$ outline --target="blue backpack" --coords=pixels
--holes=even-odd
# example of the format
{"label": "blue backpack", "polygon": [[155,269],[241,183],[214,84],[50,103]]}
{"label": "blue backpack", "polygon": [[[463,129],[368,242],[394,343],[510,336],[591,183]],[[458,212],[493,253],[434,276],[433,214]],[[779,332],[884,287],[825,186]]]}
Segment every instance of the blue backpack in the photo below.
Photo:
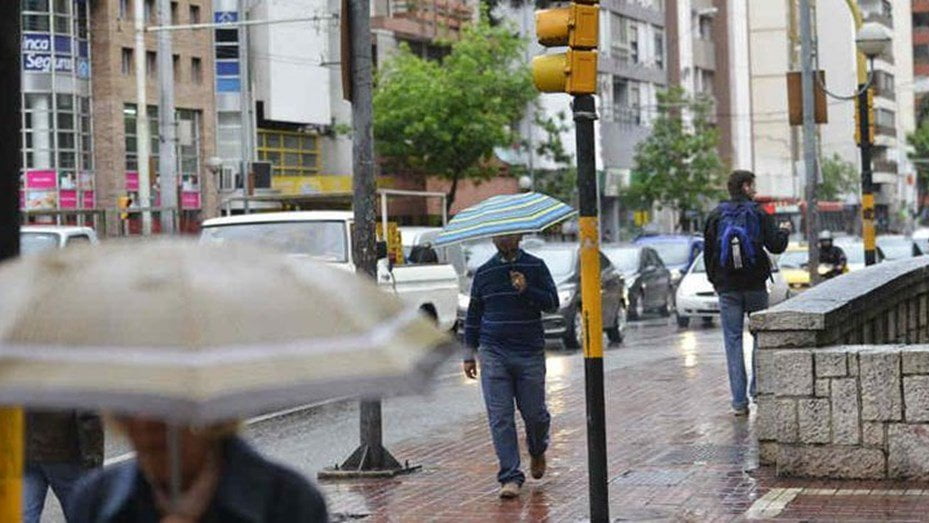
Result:
{"label": "blue backpack", "polygon": [[718,256],[719,267],[730,272],[740,272],[755,266],[758,260],[759,251],[758,246],[762,245],[761,238],[761,219],[754,202],[724,202],[720,204],[719,209],[721,216],[718,224],[717,233],[719,245]]}

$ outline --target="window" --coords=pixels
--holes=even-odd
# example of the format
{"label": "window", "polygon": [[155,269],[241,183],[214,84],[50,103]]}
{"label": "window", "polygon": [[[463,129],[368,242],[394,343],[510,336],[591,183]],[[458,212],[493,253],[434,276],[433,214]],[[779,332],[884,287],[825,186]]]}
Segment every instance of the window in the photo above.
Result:
{"label": "window", "polygon": [[175,82],[180,82],[181,80],[180,59],[179,55],[176,54],[172,56],[173,60],[173,73]]}
{"label": "window", "polygon": [[129,12],[129,0],[119,0],[119,4],[118,17],[121,19],[127,19]]}
{"label": "window", "polygon": [[890,129],[895,128],[895,112],[882,108],[878,108],[876,112],[876,125],[879,127],[886,128]]}
{"label": "window", "polygon": [[170,7],[171,25],[179,25],[179,7],[178,2],[170,2]]}
{"label": "window", "polygon": [[149,50],[146,54],[146,69],[148,77],[154,77],[157,73],[157,53]]}
{"label": "window", "polygon": [[[124,119],[126,162],[126,171],[138,171],[138,148],[137,131],[136,127],[137,123],[137,110],[135,104],[124,104]],[[158,166],[159,146],[158,111],[157,106],[148,106],[149,133],[150,133],[151,142],[149,149],[151,165],[154,165],[156,171]],[[153,171],[151,174],[153,180],[157,173]]]}
{"label": "window", "polygon": [[713,40],[713,32],[712,28],[713,22],[713,17],[706,15],[702,15],[698,17],[698,23],[699,37],[704,40]]}
{"label": "window", "polygon": [[918,61],[929,62],[929,45],[925,44],[922,44],[914,46],[914,58]]}
{"label": "window", "polygon": [[920,13],[913,13],[913,27],[914,31],[925,30],[929,29],[929,12],[924,12]]}
{"label": "window", "polygon": [[152,23],[154,19],[155,6],[154,5],[154,0],[144,0],[144,20],[146,24]]}
{"label": "window", "polygon": [[638,36],[638,25],[635,23],[630,21],[628,24],[627,34],[628,34],[630,54],[630,61],[634,64],[638,64],[641,58],[640,54]]}
{"label": "window", "polygon": [[258,154],[259,160],[272,162],[273,174],[281,176],[309,176],[319,174],[320,168],[319,142],[316,135],[296,132],[276,131],[260,129],[258,133]]}
{"label": "window", "polygon": [[201,9],[199,5],[189,5],[189,23],[194,24],[201,23]]}
{"label": "window", "polygon": [[664,31],[655,27],[654,32],[654,41],[655,63],[656,67],[664,70],[665,66]]}
{"label": "window", "polygon": [[121,71],[124,76],[132,75],[134,68],[134,62],[133,57],[134,53],[133,49],[129,48],[122,48],[121,55]]}
{"label": "window", "polygon": [[202,62],[201,58],[197,57],[191,57],[191,82],[197,85],[201,85],[203,81]]}

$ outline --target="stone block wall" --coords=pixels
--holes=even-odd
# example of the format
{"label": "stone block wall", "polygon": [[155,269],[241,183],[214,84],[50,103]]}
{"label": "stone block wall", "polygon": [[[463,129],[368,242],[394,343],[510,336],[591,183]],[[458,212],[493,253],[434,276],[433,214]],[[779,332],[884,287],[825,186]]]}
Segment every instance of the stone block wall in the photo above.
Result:
{"label": "stone block wall", "polygon": [[758,397],[756,427],[762,464],[775,465],[779,476],[846,478],[892,478],[929,480],[929,345],[922,345],[929,342],[929,256],[875,266],[825,283],[770,310],[753,316],[751,324],[758,338]]}

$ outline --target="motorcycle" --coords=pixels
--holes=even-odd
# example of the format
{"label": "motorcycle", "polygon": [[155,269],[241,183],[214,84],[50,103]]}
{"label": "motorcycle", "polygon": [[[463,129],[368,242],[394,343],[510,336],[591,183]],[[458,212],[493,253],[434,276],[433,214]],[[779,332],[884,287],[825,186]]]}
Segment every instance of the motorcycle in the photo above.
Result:
{"label": "motorcycle", "polygon": [[843,267],[842,269],[838,269],[836,265],[831,263],[820,263],[817,269],[819,276],[824,280],[830,279],[845,273],[848,272],[848,267]]}

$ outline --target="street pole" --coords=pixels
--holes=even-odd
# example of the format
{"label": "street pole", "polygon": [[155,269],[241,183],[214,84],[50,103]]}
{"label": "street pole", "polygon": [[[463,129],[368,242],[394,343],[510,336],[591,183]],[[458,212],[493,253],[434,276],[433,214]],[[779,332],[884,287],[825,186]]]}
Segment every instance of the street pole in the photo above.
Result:
{"label": "street pole", "polygon": [[[151,186],[150,177],[150,136],[147,109],[146,77],[147,59],[145,41],[145,13],[144,0],[134,0],[135,46],[134,50],[135,58],[136,88],[137,94],[136,121],[137,157],[139,184],[139,200],[138,205],[145,209],[150,209],[152,205],[150,190]],[[152,216],[150,210],[142,210],[142,235],[147,236],[152,234]]]}
{"label": "street pole", "polygon": [[[20,125],[5,125],[0,140],[0,205],[0,261],[16,257],[19,253],[19,227],[20,221],[19,200],[22,157]],[[21,408],[1,407],[0,412],[0,521],[20,521],[22,517],[22,483],[24,455],[24,416]],[[21,50],[20,33],[21,13],[20,2],[3,2],[0,11],[0,44],[2,48],[0,67],[0,94],[5,101],[0,107],[0,121],[21,122],[21,81],[20,60]]]}
{"label": "street pole", "polygon": [[[251,141],[252,141],[250,108],[251,102],[250,90],[248,26],[244,24],[238,27],[240,58],[240,99],[242,159],[241,166],[243,189],[243,214],[250,214],[249,193],[252,181],[251,174]],[[238,0],[238,11],[240,20],[247,20],[246,5],[245,0]]]}
{"label": "street pole", "polygon": [[[162,234],[173,234],[176,230],[175,213],[178,209],[177,152],[177,129],[175,109],[173,50],[172,33],[167,31],[157,33],[160,92],[159,125],[159,160],[161,207],[160,219],[162,228]],[[161,23],[171,22],[171,0],[158,0],[158,18]]]}
{"label": "street pole", "polygon": [[806,183],[805,189],[806,209],[806,234],[809,251],[809,269],[811,281],[817,283],[820,279],[818,271],[819,257],[818,230],[819,232],[817,191],[818,175],[818,162],[816,150],[815,105],[814,88],[812,18],[810,4],[810,0],[800,0],[801,61],[802,73],[803,129],[803,146]]}
{"label": "street pole", "polygon": [[[342,14],[349,17],[350,33],[353,146],[353,204],[354,218],[353,239],[353,257],[357,273],[375,280],[377,276],[376,189],[373,137],[373,68],[369,0],[348,0],[348,12]],[[342,471],[359,473],[398,472],[404,469],[382,444],[382,417],[380,400],[361,400],[360,405],[360,445],[340,467]]]}
{"label": "street pole", "polygon": [[584,351],[587,419],[588,460],[590,520],[596,523],[609,521],[608,479],[606,442],[601,298],[598,197],[595,167],[595,149],[594,122],[597,118],[594,97],[590,95],[576,95],[574,99],[573,110],[576,127],[577,169],[577,183],[579,199],[579,222],[581,265],[582,314],[584,326]]}

